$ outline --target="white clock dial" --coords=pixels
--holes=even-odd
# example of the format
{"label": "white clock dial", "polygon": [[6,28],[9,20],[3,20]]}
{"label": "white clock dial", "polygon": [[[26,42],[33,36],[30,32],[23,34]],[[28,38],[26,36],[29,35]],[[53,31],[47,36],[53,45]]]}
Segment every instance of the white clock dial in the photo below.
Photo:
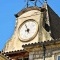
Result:
{"label": "white clock dial", "polygon": [[25,20],[27,21],[23,22],[19,29],[19,39],[22,41],[28,41],[33,39],[36,35],[38,30],[38,26],[37,22],[31,19],[29,20]]}

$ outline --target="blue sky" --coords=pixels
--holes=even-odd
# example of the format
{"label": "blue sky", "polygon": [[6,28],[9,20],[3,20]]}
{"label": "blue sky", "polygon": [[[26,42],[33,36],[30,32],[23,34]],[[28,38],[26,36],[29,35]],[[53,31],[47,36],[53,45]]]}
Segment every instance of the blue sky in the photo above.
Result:
{"label": "blue sky", "polygon": [[[15,14],[21,10],[22,9],[23,9],[26,4],[25,0],[1,0],[0,3],[0,50],[2,50],[4,46],[9,39],[10,38],[11,38],[14,32],[15,23],[15,19],[16,19],[14,15]],[[48,0],[48,3],[52,9],[56,12],[56,15],[57,13],[59,17],[60,15],[60,0]],[[43,0],[41,0],[41,1],[42,1]]]}

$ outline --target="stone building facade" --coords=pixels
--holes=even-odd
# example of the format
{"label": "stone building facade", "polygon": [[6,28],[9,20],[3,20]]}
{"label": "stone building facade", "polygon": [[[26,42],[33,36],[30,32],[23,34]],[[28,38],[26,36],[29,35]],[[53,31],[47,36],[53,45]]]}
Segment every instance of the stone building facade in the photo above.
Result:
{"label": "stone building facade", "polygon": [[[43,7],[37,7],[35,3],[35,6],[31,6],[23,9],[15,15],[16,19],[16,21],[15,30],[13,35],[6,44],[2,52],[1,51],[1,55],[4,54],[7,56],[5,60],[7,60],[11,59],[9,60],[60,60],[60,19],[59,17],[52,9],[47,3],[48,2],[43,2],[45,3],[41,6]],[[8,56],[10,58],[8,59]],[[30,0],[33,1],[35,0]]]}

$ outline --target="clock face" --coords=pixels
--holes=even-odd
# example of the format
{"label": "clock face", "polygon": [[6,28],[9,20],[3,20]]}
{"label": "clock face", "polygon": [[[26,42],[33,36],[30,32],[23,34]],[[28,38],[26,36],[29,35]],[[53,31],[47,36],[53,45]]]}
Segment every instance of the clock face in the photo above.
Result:
{"label": "clock face", "polygon": [[36,35],[38,31],[38,25],[36,21],[32,19],[28,19],[30,20],[27,20],[21,24],[21,26],[19,28],[19,38],[21,41],[25,41],[25,42],[33,39]]}

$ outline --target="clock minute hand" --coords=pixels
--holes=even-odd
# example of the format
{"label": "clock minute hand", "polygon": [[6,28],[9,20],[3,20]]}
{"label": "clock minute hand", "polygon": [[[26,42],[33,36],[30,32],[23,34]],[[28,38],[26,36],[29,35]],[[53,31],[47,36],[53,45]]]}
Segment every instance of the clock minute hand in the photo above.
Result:
{"label": "clock minute hand", "polygon": [[28,29],[26,23],[25,25],[27,29],[26,31],[29,33],[30,29],[29,31],[29,27]]}
{"label": "clock minute hand", "polygon": [[26,24],[25,23],[25,27],[28,29]]}

